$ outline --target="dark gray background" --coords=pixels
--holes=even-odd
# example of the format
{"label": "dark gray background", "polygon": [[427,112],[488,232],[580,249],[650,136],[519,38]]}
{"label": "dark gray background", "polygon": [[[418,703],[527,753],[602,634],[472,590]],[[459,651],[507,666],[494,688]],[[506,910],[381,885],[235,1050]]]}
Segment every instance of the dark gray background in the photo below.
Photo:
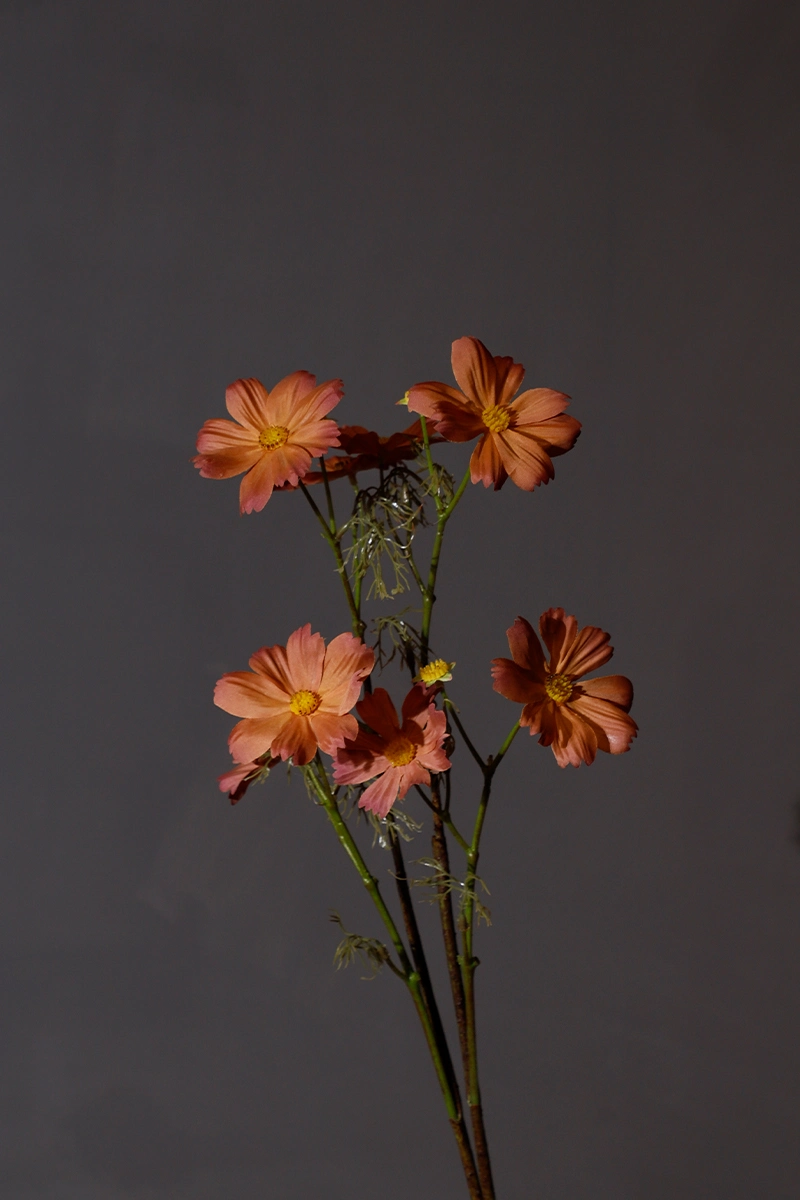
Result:
{"label": "dark gray background", "polygon": [[[332,971],[334,905],[350,929],[380,933],[368,903],[319,810],[279,772],[232,811],[215,788],[231,720],[210,704],[214,679],[307,620],[329,638],[348,626],[336,580],[301,496],[276,496],[260,516],[237,516],[237,484],[201,480],[188,463],[200,423],[223,412],[224,385],[242,375],[274,381],[297,368],[346,379],[346,398],[333,415],[390,432],[404,421],[392,402],[417,379],[449,378],[449,342],[468,333],[527,364],[529,382],[568,391],[585,432],[546,490],[469,491],[444,550],[437,648],[459,662],[453,688],[484,752],[500,741],[516,711],[489,689],[488,659],[506,652],[504,628],[555,603],[613,632],[615,668],[634,679],[640,736],[630,755],[563,772],[534,740],[520,738],[498,783],[482,863],[495,923],[480,935],[479,999],[485,1097],[500,1200],[787,1198],[798,1195],[800,871],[792,810],[798,797],[796,612],[798,7],[790,3],[478,3],[3,2],[0,8],[3,168],[4,575],[5,801],[2,841],[2,1195],[10,1200],[238,1200],[463,1195],[459,1167],[411,1007],[396,980]],[[465,813],[474,806],[474,778],[462,752],[454,768]]]}

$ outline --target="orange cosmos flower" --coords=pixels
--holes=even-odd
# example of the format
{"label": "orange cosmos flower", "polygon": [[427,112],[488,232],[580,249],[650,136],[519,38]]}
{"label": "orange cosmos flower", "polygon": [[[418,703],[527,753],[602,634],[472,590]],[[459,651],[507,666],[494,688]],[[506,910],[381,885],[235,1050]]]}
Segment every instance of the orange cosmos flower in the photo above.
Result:
{"label": "orange cosmos flower", "polygon": [[192,460],[204,478],[224,479],[246,472],[240,486],[240,512],[262,511],[275,488],[285,483],[295,486],[308,472],[312,459],[339,445],[337,424],[324,416],[342,399],[343,387],[342,380],[330,380],[317,386],[315,376],[299,370],[284,378],[270,392],[256,379],[239,379],[226,389],[226,406],[234,420],[214,419],[205,422],[197,437],[198,455]]}
{"label": "orange cosmos flower", "polygon": [[398,798],[402,799],[413,785],[430,785],[430,771],[439,772],[449,769],[451,764],[441,747],[447,735],[445,714],[437,710],[424,686],[415,685],[402,704],[402,726],[387,690],[378,687],[356,705],[359,716],[369,728],[360,728],[356,739],[349,739],[343,748],[337,751],[333,777],[337,784],[356,784],[375,778],[359,800],[359,807],[374,811],[379,818],[384,818]]}
{"label": "orange cosmos flower", "polygon": [[452,368],[461,391],[439,381],[416,384],[408,393],[408,408],[432,420],[437,430],[449,441],[464,442],[477,437],[481,439],[470,460],[472,482],[500,489],[509,477],[522,489],[530,491],[555,476],[551,458],[572,449],[582,427],[576,419],[562,414],[569,400],[565,394],[545,388],[528,389],[512,400],[524,379],[524,368],[509,357],[493,357],[479,339],[465,336],[452,344]]}
{"label": "orange cosmos flower", "polygon": [[540,734],[540,744],[551,747],[560,767],[593,763],[598,748],[615,755],[629,750],[638,727],[628,714],[633,698],[632,684],[626,677],[615,675],[577,682],[583,675],[606,663],[613,654],[608,633],[591,626],[578,630],[575,616],[566,616],[563,608],[552,608],[540,616],[540,631],[550,656],[546,663],[540,642],[528,621],[519,616],[507,633],[513,660],[499,658],[492,661],[493,688],[507,698],[524,705],[520,723],[530,728],[531,735]]}
{"label": "orange cosmos flower", "polygon": [[349,738],[356,738],[358,731],[356,719],[350,713],[358,697],[363,679],[372,671],[375,653],[352,634],[344,633],[333,639],[326,648],[322,635],[310,633],[310,623],[291,634],[286,646],[263,647],[249,661],[251,672],[228,673],[218,680],[213,701],[226,712],[245,718],[234,727],[229,738],[229,748],[235,762],[250,764],[268,753],[285,760],[291,757],[296,766],[306,765],[314,756],[318,747],[332,755]]}

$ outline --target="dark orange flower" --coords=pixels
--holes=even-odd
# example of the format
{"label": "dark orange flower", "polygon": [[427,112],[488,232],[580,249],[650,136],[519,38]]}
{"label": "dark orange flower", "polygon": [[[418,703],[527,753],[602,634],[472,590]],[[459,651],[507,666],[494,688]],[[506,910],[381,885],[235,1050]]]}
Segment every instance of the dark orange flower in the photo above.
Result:
{"label": "dark orange flower", "polygon": [[330,380],[317,386],[315,376],[301,370],[283,378],[270,392],[256,379],[239,379],[226,389],[226,406],[234,421],[215,419],[205,422],[197,437],[198,454],[193,461],[205,478],[224,479],[246,472],[240,486],[240,512],[262,511],[274,488],[286,483],[295,486],[308,472],[312,459],[339,445],[337,424],[324,416],[341,400],[343,389],[342,380]]}
{"label": "dark orange flower", "polygon": [[465,336],[452,344],[452,368],[461,391],[439,381],[416,384],[408,393],[408,407],[433,421],[436,429],[449,441],[460,442],[481,438],[470,460],[472,482],[500,489],[509,477],[522,489],[530,491],[554,477],[551,458],[572,449],[582,427],[576,419],[562,414],[569,400],[565,394],[545,388],[527,390],[512,400],[524,379],[524,368],[509,357],[493,357],[479,339]]}
{"label": "dark orange flower", "polygon": [[352,634],[344,633],[333,639],[326,648],[322,635],[310,633],[310,623],[291,634],[286,646],[263,647],[249,661],[251,672],[235,672],[224,675],[215,686],[214,702],[228,713],[245,718],[234,727],[229,738],[229,749],[236,762],[249,764],[268,753],[301,767],[313,759],[318,746],[332,756],[346,739],[357,737],[358,723],[350,713],[358,697],[363,680],[374,667],[374,652]]}
{"label": "dark orange flower", "polygon": [[540,745],[551,746],[559,766],[591,764],[599,749],[616,755],[629,749],[638,727],[628,714],[633,698],[632,684],[626,677],[615,675],[577,682],[583,675],[605,664],[613,654],[608,633],[591,626],[579,630],[574,616],[566,616],[562,608],[552,608],[540,616],[540,632],[550,656],[546,663],[540,642],[528,621],[519,616],[507,633],[512,659],[499,658],[492,661],[494,689],[510,700],[524,704],[520,724],[529,727],[531,735],[540,734]]}
{"label": "dark orange flower", "polygon": [[[416,457],[422,440],[421,424],[418,420],[406,429],[386,437],[356,425],[344,425],[339,428],[340,446],[348,453],[325,458],[326,473],[329,481],[344,477],[354,479],[360,472],[380,468],[385,469]],[[323,478],[322,471],[311,471],[304,478],[304,483],[308,485],[319,483]],[[434,437],[430,442],[442,442],[444,438]],[[290,485],[283,485],[280,490],[293,490]]]}
{"label": "dark orange flower", "polygon": [[337,784],[355,784],[375,779],[359,799],[359,807],[374,811],[379,818],[385,817],[397,799],[402,799],[413,785],[430,785],[430,771],[439,772],[449,769],[451,765],[442,748],[447,732],[445,714],[437,710],[424,686],[415,685],[402,704],[402,725],[398,719],[395,707],[387,691],[381,687],[366,696],[356,705],[360,719],[370,728],[360,728],[354,740],[349,739],[336,755],[334,778]]}

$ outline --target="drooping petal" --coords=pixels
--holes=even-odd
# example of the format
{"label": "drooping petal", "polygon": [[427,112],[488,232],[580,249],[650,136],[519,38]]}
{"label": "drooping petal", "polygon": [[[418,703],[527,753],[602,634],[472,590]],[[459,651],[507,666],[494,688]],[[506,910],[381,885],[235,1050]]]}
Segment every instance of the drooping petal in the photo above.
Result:
{"label": "drooping petal", "polygon": [[540,733],[547,723],[547,712],[553,707],[542,687],[540,695],[526,704],[520,717],[520,725],[528,728],[531,735]]}
{"label": "drooping petal", "polygon": [[[463,337],[453,342],[451,357],[453,373],[462,391],[469,399],[481,409],[494,406],[498,403],[497,394],[498,373],[495,359],[479,339],[471,337]],[[509,367],[505,367],[503,374],[503,383],[507,379]],[[508,361],[513,367],[513,360],[501,360],[504,364]]]}
{"label": "drooping petal", "polygon": [[236,766],[218,778],[219,789],[228,794],[233,804],[241,795],[240,789],[249,776],[255,775],[260,769],[259,765],[256,760]]}
{"label": "drooping petal", "polygon": [[551,608],[541,615],[539,624],[541,636],[550,654],[548,669],[551,673],[559,673],[563,671],[563,663],[570,649],[575,637],[577,629],[577,619],[573,616],[566,616],[564,608]]}
{"label": "drooping petal", "polygon": [[380,818],[384,818],[391,808],[397,798],[401,780],[402,767],[390,767],[365,790],[359,801],[358,807],[372,811]]}
{"label": "drooping petal", "polygon": [[497,435],[486,431],[471,455],[470,463],[471,479],[473,483],[482,482],[486,488],[493,484],[494,490],[500,490],[508,477],[507,471],[498,451]]}
{"label": "drooping petal", "polygon": [[366,695],[358,703],[357,708],[360,718],[386,742],[389,742],[399,734],[400,728],[395,707],[386,689],[377,686],[373,692]]}
{"label": "drooping petal", "polygon": [[355,717],[350,714],[341,714],[323,711],[321,709],[307,717],[316,738],[319,746],[325,753],[334,756],[339,748],[343,748],[347,740],[356,740],[358,733],[358,724]]}
{"label": "drooping petal", "polygon": [[565,707],[578,714],[592,727],[599,747],[613,755],[628,751],[632,741],[636,736],[638,727],[632,718],[618,705],[608,700],[586,695],[578,695],[571,698]]}
{"label": "drooping petal", "polygon": [[273,686],[269,694],[264,685],[269,683],[263,676],[248,672],[232,672],[224,675],[216,684],[214,694],[214,703],[226,712],[239,717],[255,718],[288,711],[288,697]]}
{"label": "drooping petal", "polygon": [[626,712],[630,710],[633,698],[633,687],[631,681],[622,675],[613,675],[582,681],[576,688],[576,694],[584,694],[613,702]]}
{"label": "drooping petal", "polygon": [[505,432],[495,435],[498,455],[504,468],[515,484],[523,490],[532,491],[541,484],[549,482],[554,476],[554,470],[549,456],[544,446],[536,438],[510,426]]}
{"label": "drooping petal", "polygon": [[607,663],[613,654],[613,648],[610,644],[610,635],[597,627],[588,626],[579,630],[570,646],[564,646],[560,665],[555,669],[577,678]]}
{"label": "drooping petal", "polygon": [[541,683],[536,681],[528,671],[511,660],[504,658],[497,658],[492,660],[491,669],[494,690],[513,702],[525,704],[543,695],[543,689]]}
{"label": "drooping petal", "polygon": [[374,651],[363,643],[360,639],[349,633],[343,633],[331,640],[326,651],[319,691],[322,698],[322,708],[329,711],[346,712],[353,708],[360,692],[363,679],[370,674],[374,665]]}
{"label": "drooping petal", "polygon": [[530,623],[524,618],[519,616],[507,631],[508,642],[512,657],[515,663],[529,671],[538,679],[544,679],[545,665],[544,654],[538,636]]}
{"label": "drooping petal", "polygon": [[286,724],[292,719],[292,715],[282,711],[252,719],[241,720],[234,728],[229,736],[228,744],[230,752],[236,762],[245,762],[258,758],[270,751],[274,741],[278,738]]}
{"label": "drooping petal", "polygon": [[254,432],[256,436],[271,423],[267,415],[268,391],[258,379],[238,379],[226,389],[226,406],[231,416],[243,426]]}
{"label": "drooping petal", "polygon": [[319,633],[312,634],[309,622],[292,633],[287,640],[286,653],[288,679],[292,693],[302,690],[308,690],[319,693],[326,651],[324,640]]}
{"label": "drooping petal", "polygon": [[569,396],[563,393],[546,388],[537,388],[527,390],[520,395],[510,404],[515,416],[514,427],[518,428],[522,426],[544,422],[563,413],[568,404]]}
{"label": "drooping petal", "polygon": [[317,741],[308,718],[290,713],[289,718],[273,740],[271,749],[274,755],[279,755],[284,762],[290,757],[296,766],[306,765],[315,755],[317,748]]}

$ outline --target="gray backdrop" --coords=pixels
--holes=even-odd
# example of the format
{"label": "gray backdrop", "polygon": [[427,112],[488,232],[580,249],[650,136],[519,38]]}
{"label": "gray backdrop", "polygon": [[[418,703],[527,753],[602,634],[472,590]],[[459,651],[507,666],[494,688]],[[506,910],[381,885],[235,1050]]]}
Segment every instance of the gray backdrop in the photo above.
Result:
{"label": "gray backdrop", "polygon": [[[4,576],[5,801],[2,840],[2,1195],[10,1200],[125,1200],[462,1196],[460,1169],[410,1003],[395,979],[332,971],[334,905],[350,929],[380,933],[364,892],[300,780],[277,773],[233,810],[216,790],[231,720],[210,704],[214,679],[307,620],[329,637],[348,627],[336,580],[301,496],[276,496],[261,515],[237,516],[237,484],[201,480],[189,463],[200,423],[223,412],[224,385],[241,375],[273,382],[298,367],[347,383],[336,417],[390,432],[404,421],[392,402],[417,379],[449,378],[449,342],[468,333],[527,364],[529,382],[568,391],[585,432],[546,490],[469,491],[444,550],[436,647],[459,662],[453,688],[484,752],[500,742],[516,710],[490,690],[487,660],[506,651],[505,627],[555,604],[613,633],[615,669],[634,679],[640,736],[630,755],[563,772],[534,739],[518,738],[492,804],[482,865],[495,921],[478,939],[484,1095],[500,1200],[730,1200],[798,1195],[800,861],[794,839],[797,768],[796,349],[797,6],[789,2],[435,3],[210,0],[3,2],[0,8],[3,167]],[[454,768],[464,814],[474,809],[476,780],[462,751]]]}

